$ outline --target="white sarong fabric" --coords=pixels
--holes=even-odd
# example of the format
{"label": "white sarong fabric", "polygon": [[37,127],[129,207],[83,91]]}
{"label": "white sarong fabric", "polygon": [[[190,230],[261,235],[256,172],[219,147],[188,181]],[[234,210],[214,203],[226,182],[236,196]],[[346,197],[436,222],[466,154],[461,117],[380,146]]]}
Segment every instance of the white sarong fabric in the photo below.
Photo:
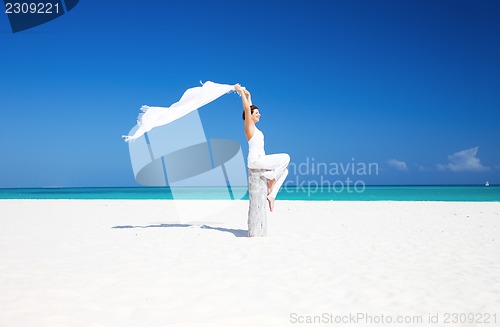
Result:
{"label": "white sarong fabric", "polygon": [[208,81],[201,86],[190,88],[185,91],[180,100],[169,107],[159,107],[143,105],[141,108],[142,113],[138,117],[137,122],[138,128],[133,135],[123,135],[126,142],[132,141],[140,137],[154,128],[160,126],[168,124],[207,104],[228,93],[234,90],[234,85],[220,84]]}

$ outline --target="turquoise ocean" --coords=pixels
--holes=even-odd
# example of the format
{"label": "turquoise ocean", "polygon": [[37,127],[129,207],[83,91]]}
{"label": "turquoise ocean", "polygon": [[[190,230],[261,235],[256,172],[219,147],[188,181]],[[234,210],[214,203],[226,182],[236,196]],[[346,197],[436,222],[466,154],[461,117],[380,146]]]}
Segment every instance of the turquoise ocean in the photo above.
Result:
{"label": "turquoise ocean", "polygon": [[[291,186],[283,187],[280,191],[277,198],[283,200],[330,201],[456,201],[487,202],[500,202],[500,185],[484,186],[471,185],[423,186],[367,186],[362,189],[345,188],[341,189],[336,189],[332,187],[309,187]],[[0,199],[86,199],[161,200],[183,199],[204,200],[214,200],[231,199],[232,195],[226,187],[204,187],[175,189],[175,196],[169,187],[126,187],[112,188],[100,187],[98,188],[8,188],[0,189]],[[240,188],[238,194],[245,194],[246,189]],[[248,199],[247,193],[242,199]]]}

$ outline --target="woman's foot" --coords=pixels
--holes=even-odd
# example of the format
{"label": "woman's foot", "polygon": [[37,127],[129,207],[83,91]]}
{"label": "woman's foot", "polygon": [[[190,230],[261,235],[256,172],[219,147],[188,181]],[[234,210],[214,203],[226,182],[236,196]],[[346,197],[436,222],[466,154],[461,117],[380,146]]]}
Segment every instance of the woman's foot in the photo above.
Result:
{"label": "woman's foot", "polygon": [[271,212],[273,211],[275,198],[269,195],[268,194],[267,198],[269,205],[269,206]]}
{"label": "woman's foot", "polygon": [[276,179],[272,179],[274,180],[268,180],[267,183],[268,187],[268,191],[267,194],[269,195],[271,193],[272,189],[273,188],[275,183],[276,183]]}

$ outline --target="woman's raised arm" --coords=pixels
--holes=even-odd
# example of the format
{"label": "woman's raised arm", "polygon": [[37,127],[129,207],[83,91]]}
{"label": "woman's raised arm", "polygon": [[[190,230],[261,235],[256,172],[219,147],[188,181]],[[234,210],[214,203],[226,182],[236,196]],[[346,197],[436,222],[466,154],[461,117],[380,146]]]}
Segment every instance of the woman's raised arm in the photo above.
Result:
{"label": "woman's raised arm", "polygon": [[241,95],[243,108],[244,108],[244,128],[247,140],[250,140],[254,134],[255,128],[254,124],[252,123],[251,114],[251,105],[252,105],[250,92],[248,90],[244,89],[238,84],[235,85],[235,90]]}
{"label": "woman's raised arm", "polygon": [[250,106],[252,105],[250,92],[247,90],[242,88],[240,84],[236,84],[235,86],[235,90],[239,93],[242,99],[242,103],[245,114],[245,122],[249,122],[250,120],[251,114],[251,110]]}
{"label": "woman's raised arm", "polygon": [[245,96],[246,96],[248,101],[251,107],[252,104],[251,97],[251,95],[249,91],[245,89],[244,92]]}

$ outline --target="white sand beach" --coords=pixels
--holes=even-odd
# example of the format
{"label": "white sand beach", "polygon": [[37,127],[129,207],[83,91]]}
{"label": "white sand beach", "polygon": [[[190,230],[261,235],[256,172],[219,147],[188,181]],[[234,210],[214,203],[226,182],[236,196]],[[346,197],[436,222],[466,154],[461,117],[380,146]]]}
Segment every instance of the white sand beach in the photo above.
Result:
{"label": "white sand beach", "polygon": [[[264,238],[246,238],[248,201],[32,200],[0,200],[0,327],[31,326],[259,326],[382,325],[403,326],[500,326],[500,203],[412,202],[349,202],[277,201],[275,211],[268,214],[269,235]],[[471,322],[466,322],[464,314],[475,314]],[[410,322],[411,317],[421,317],[421,321]],[[459,320],[453,323],[453,312]]]}

